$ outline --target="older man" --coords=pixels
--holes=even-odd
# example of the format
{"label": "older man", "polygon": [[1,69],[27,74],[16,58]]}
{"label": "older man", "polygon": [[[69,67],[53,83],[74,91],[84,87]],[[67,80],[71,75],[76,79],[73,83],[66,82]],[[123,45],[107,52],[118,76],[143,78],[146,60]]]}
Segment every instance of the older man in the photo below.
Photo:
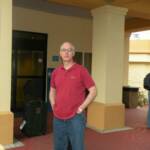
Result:
{"label": "older man", "polygon": [[[84,137],[85,123],[85,119],[84,110],[95,97],[96,95],[96,89],[95,84],[93,80],[89,74],[86,68],[74,62],[73,58],[75,54],[75,48],[73,44],[69,42],[65,42],[61,45],[60,50],[60,55],[63,64],[57,68],[53,71],[51,79],[51,83],[50,94],[49,93],[50,100],[54,115],[53,125],[54,135],[54,149],[57,150],[67,150],[68,140],[68,138],[71,143],[71,146],[73,150],[84,150]],[[89,92],[87,96],[86,97],[86,92],[85,94],[86,88]]]}

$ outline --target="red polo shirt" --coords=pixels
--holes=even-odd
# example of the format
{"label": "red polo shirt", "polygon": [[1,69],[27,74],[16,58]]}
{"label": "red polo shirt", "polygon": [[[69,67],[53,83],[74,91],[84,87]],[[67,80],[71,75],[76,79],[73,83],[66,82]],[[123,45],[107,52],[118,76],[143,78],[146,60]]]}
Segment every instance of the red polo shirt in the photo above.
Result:
{"label": "red polo shirt", "polygon": [[51,77],[51,87],[52,87],[56,89],[56,96],[54,108],[54,114],[57,118],[64,119],[68,119],[74,116],[75,115],[78,108],[83,102],[85,98],[85,90],[95,85],[94,82],[88,72],[87,69],[82,66],[78,64],[74,64],[72,67],[67,70],[62,66],[59,67],[54,70]]}

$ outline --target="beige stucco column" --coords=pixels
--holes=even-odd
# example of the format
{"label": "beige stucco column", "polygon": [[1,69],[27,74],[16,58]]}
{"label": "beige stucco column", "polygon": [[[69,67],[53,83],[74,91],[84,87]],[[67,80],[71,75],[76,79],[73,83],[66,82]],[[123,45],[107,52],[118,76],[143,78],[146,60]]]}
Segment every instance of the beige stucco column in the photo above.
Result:
{"label": "beige stucco column", "polygon": [[92,10],[93,20],[93,47],[92,56],[93,54],[92,63],[92,74],[95,80],[98,90],[98,94],[95,100],[89,107],[87,120],[88,126],[97,130],[104,130],[124,127],[124,106],[122,103],[122,91],[123,81],[124,59],[124,34],[125,16],[127,12],[127,9],[108,5]]}
{"label": "beige stucco column", "polygon": [[124,47],[124,64],[123,79],[123,85],[126,86],[128,85],[128,80],[129,66],[129,45],[131,32],[125,32]]}
{"label": "beige stucco column", "polygon": [[12,44],[12,0],[0,0],[0,143],[3,144],[9,144],[13,142],[13,115],[10,110],[11,98],[11,66]]}

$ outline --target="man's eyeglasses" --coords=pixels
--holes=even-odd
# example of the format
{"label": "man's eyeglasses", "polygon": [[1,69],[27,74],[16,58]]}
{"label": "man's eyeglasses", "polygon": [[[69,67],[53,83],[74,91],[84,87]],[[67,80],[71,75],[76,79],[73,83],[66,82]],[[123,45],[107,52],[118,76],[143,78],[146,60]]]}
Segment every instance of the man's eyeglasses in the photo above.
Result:
{"label": "man's eyeglasses", "polygon": [[59,50],[62,50],[60,51],[66,52],[70,52],[74,51],[72,48],[68,49],[63,48]]}

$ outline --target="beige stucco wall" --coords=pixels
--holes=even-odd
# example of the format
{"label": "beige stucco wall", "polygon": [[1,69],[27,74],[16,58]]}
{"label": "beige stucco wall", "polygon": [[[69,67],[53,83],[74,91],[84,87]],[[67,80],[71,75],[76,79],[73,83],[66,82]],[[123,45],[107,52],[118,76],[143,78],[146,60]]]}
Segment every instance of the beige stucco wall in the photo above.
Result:
{"label": "beige stucco wall", "polygon": [[10,112],[11,96],[11,66],[12,42],[12,0],[0,0],[0,144],[12,144],[13,142],[13,122],[14,122],[13,118],[13,113]]}
{"label": "beige stucco wall", "polygon": [[11,0],[0,0],[0,111],[10,111],[10,104],[11,86],[11,46],[12,41],[11,37],[12,33],[12,4]]}
{"label": "beige stucco wall", "polygon": [[[144,91],[145,94],[146,96],[148,91],[144,90],[143,85],[143,80],[146,74],[150,72],[150,61],[148,62],[141,62],[142,60],[146,60],[144,58],[145,52],[147,56],[150,55],[150,40],[130,40],[130,54],[132,51],[132,55],[134,52],[134,56],[136,59],[136,55],[140,61],[135,62],[129,62],[129,74],[128,85],[133,86],[139,87],[140,89],[140,90]],[[143,52],[144,55],[142,55]],[[138,54],[139,52],[140,54]]]}
{"label": "beige stucco wall", "polygon": [[150,72],[150,63],[130,63],[129,66],[129,81],[128,79],[129,85],[133,86],[140,87],[141,90],[143,90],[143,80],[146,74]]}
{"label": "beige stucco wall", "polygon": [[48,35],[48,67],[55,67],[59,64],[56,62],[52,62],[52,55],[57,55],[58,53],[60,44],[65,41],[70,41],[74,43],[78,51],[88,51],[90,52],[92,48],[92,20],[90,19],[77,17],[58,15],[44,12],[35,10],[27,9],[19,7],[13,7],[13,29],[29,31],[36,32],[47,33]]}
{"label": "beige stucco wall", "polygon": [[139,53],[137,52],[142,53],[140,52],[145,53],[150,53],[150,40],[130,40],[130,52],[135,52]]}

